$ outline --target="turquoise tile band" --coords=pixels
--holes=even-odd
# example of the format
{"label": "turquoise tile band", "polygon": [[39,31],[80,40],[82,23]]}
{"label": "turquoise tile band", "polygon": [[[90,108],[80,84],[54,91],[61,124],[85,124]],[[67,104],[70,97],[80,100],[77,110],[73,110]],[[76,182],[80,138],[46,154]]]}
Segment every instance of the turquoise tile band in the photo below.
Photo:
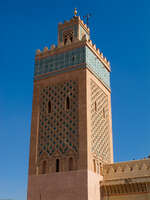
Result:
{"label": "turquoise tile band", "polygon": [[[83,47],[68,51],[57,55],[49,56],[49,57],[38,60],[36,60],[35,64],[34,79],[37,80],[50,76],[69,71],[76,70],[77,68],[81,68],[86,67],[90,70],[94,73],[96,77],[102,81],[109,89],[110,87],[110,73],[105,67],[103,64],[91,50],[86,46],[84,47]],[[83,67],[83,63],[86,63],[86,66],[84,65]],[[76,66],[77,64],[77,67],[73,67],[72,69],[72,66]]]}

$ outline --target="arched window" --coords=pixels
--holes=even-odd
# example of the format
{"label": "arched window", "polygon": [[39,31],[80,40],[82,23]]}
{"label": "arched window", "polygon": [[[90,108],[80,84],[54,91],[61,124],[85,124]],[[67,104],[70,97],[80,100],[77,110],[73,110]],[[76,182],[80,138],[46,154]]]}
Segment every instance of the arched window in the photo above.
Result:
{"label": "arched window", "polygon": [[59,160],[60,159],[56,159],[56,172],[60,172],[59,171],[60,166],[58,165],[60,165]]}
{"label": "arched window", "polygon": [[47,162],[45,159],[42,164],[42,174],[46,174]]}
{"label": "arched window", "polygon": [[72,61],[75,61],[75,56],[73,54],[72,58]]}
{"label": "arched window", "polygon": [[67,37],[65,37],[64,39],[64,43],[66,46],[67,41]]}
{"label": "arched window", "polygon": [[102,163],[100,161],[99,170],[100,175],[101,174],[102,168]]}
{"label": "arched window", "polygon": [[67,31],[63,33],[63,37],[64,45],[69,44],[73,42],[73,31]]}
{"label": "arched window", "polygon": [[104,107],[102,113],[103,115],[104,120],[106,117],[105,108]]}
{"label": "arched window", "polygon": [[93,162],[94,171],[96,174],[96,163],[94,159]]}
{"label": "arched window", "polygon": [[73,170],[73,158],[71,158],[73,157],[69,158],[69,169],[70,171]]}
{"label": "arched window", "polygon": [[70,40],[72,43],[73,39],[73,36],[71,34],[70,36]]}
{"label": "arched window", "polygon": [[69,110],[70,108],[70,100],[68,96],[67,95],[66,102],[66,109]]}
{"label": "arched window", "polygon": [[48,113],[51,113],[51,101],[49,101],[48,104]]}
{"label": "arched window", "polygon": [[95,111],[97,111],[97,102],[95,100]]}

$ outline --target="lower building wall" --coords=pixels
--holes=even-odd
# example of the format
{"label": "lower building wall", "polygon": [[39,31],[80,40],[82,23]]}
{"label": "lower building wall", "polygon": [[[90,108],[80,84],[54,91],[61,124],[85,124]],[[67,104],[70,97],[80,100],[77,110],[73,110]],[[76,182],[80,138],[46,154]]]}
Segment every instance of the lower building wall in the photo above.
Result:
{"label": "lower building wall", "polygon": [[108,196],[110,197],[106,196],[102,198],[104,199],[101,200],[150,200],[150,193],[143,193],[141,194],[134,194],[124,195]]}
{"label": "lower building wall", "polygon": [[49,174],[41,175],[36,176],[36,175],[29,176],[28,183],[28,200],[86,200],[88,199],[87,182],[87,171],[85,170],[82,170],[78,171],[62,172]]}
{"label": "lower building wall", "polygon": [[88,200],[101,200],[100,195],[101,197],[100,192],[100,181],[102,181],[103,177],[98,174],[91,171],[88,171]]}
{"label": "lower building wall", "polygon": [[100,195],[100,189],[99,184],[102,179],[102,177],[98,174],[91,172],[93,171],[81,170],[77,170],[79,171],[60,172],[48,174],[40,175],[33,175],[29,176],[28,183],[28,200],[101,200]]}

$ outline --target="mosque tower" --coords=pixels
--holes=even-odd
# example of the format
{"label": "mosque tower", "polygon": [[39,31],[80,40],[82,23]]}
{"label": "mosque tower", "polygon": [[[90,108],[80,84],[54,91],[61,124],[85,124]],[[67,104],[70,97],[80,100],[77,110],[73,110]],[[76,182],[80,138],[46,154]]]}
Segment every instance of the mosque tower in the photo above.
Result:
{"label": "mosque tower", "polygon": [[58,24],[58,46],[52,45],[49,50],[46,46],[43,51],[37,50],[35,58],[34,83],[31,130],[30,145],[29,172],[28,177],[28,200],[100,200],[100,182],[103,178],[100,171],[102,164],[113,164],[113,150],[112,139],[111,104],[110,73],[110,64],[96,46],[90,39],[90,31],[86,24],[82,21],[75,10],[74,16],[70,21],[66,21]]}

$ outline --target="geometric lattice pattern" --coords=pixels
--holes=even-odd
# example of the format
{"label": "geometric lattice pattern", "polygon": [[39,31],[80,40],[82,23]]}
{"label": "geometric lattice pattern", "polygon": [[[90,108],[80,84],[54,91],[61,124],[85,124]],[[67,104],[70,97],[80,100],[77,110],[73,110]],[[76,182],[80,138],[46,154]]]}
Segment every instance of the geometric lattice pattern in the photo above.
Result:
{"label": "geometric lattice pattern", "polygon": [[106,94],[104,93],[102,89],[100,89],[95,82],[91,80],[91,124],[91,131],[92,135],[91,136],[91,140],[92,144],[91,145],[92,147],[91,152],[99,159],[105,162],[109,162],[110,160],[110,146],[109,131],[109,127],[108,108],[108,98]]}
{"label": "geometric lattice pattern", "polygon": [[[38,152],[39,158],[44,152],[50,157],[56,153],[61,155],[64,154],[64,155],[71,151],[76,154],[78,151],[78,81],[70,80],[65,82],[59,83],[45,87],[40,90],[40,116],[39,131]],[[69,97],[69,101],[70,105],[69,109],[66,109],[66,98]],[[48,108],[49,100],[51,103],[51,113],[48,112]]]}

